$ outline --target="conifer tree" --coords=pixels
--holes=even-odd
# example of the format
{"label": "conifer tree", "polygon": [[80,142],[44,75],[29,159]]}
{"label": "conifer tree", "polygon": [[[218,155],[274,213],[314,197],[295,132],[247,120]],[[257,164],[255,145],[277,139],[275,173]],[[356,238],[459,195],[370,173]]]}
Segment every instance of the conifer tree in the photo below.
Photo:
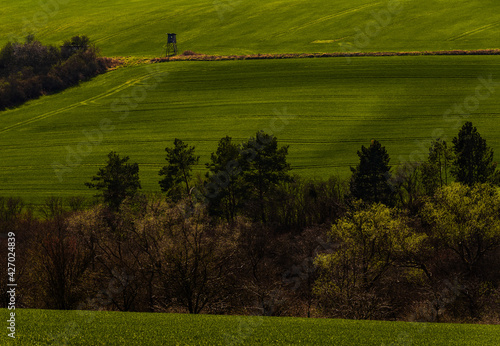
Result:
{"label": "conifer tree", "polygon": [[457,181],[466,185],[471,186],[477,183],[484,183],[495,179],[495,175],[496,164],[493,160],[493,150],[487,146],[485,138],[483,139],[471,122],[466,122],[460,130],[457,137],[453,138],[453,149],[455,154],[455,158],[453,162],[453,167],[451,172]]}
{"label": "conifer tree", "polygon": [[120,158],[120,157],[116,152],[112,151],[108,154],[108,159],[107,164],[104,168],[100,168],[96,176],[93,177],[91,182],[85,183],[87,187],[96,189],[102,191],[101,195],[105,203],[107,204],[113,209],[117,210],[125,198],[134,196],[141,187],[139,176],[139,168],[137,163],[128,163],[129,157]]}
{"label": "conifer tree", "polygon": [[190,181],[192,166],[198,163],[200,157],[194,155],[195,146],[190,147],[181,140],[176,138],[174,141],[174,147],[172,148],[167,147],[165,150],[167,152],[166,161],[169,163],[160,170],[159,175],[163,176],[163,179],[159,182],[162,192],[166,192],[173,196],[180,197],[180,186],[184,185],[186,193],[189,196],[191,190]]}
{"label": "conifer tree", "polygon": [[391,176],[389,163],[390,159],[386,149],[376,140],[373,139],[369,147],[362,146],[360,151],[357,153],[360,159],[359,164],[354,168],[351,167],[352,175],[350,183],[350,191],[353,197],[361,199],[366,202],[371,203],[375,203],[380,202],[388,205],[392,204],[394,192],[389,182]]}

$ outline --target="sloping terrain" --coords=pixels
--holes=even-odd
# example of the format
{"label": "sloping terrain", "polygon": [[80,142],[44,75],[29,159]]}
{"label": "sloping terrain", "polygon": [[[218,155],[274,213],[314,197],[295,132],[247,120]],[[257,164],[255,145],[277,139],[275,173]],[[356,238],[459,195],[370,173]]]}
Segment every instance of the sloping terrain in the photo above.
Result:
{"label": "sloping terrain", "polygon": [[[356,151],[375,137],[388,147],[393,163],[423,159],[432,136],[453,137],[463,121],[470,119],[499,155],[500,145],[498,134],[499,97],[500,63],[498,56],[409,56],[405,57],[383,57],[203,62],[177,62],[121,68],[72,89],[31,102],[21,107],[0,113],[0,196],[19,196],[36,203],[48,196],[92,195],[83,185],[104,163],[107,152],[114,150],[140,164],[144,190],[158,190],[158,171],[164,163],[164,150],[176,137],[196,146],[201,158],[197,171],[201,173],[218,140],[226,134],[242,142],[262,128],[274,133],[282,143],[290,145],[289,156],[295,173],[322,178],[337,174],[345,177],[357,160]],[[207,54],[245,54],[274,53],[483,49],[500,47],[500,5],[499,1],[457,0],[388,1],[342,0],[333,2],[323,0],[265,1],[259,0],[173,1],[118,1],[18,0],[0,8],[0,44],[33,33],[45,43],[59,44],[73,35],[84,34],[90,36],[107,56],[157,57],[163,55],[167,32],[177,32],[179,51],[189,50]],[[482,88],[479,100],[476,89]],[[471,111],[462,110],[466,104]]]}
{"label": "sloping terrain", "polygon": [[495,0],[340,0],[333,1],[323,0],[216,0],[212,1],[190,0],[143,0],[72,1],[64,0],[18,0],[0,8],[0,45],[10,39],[22,40],[28,33],[33,33],[44,42],[58,44],[72,35],[86,34],[98,44],[106,56],[160,56],[165,53],[166,32],[177,32],[179,51],[190,50],[207,54],[242,54],[351,51],[396,51],[500,48],[500,3]]}
{"label": "sloping terrain", "polygon": [[[290,145],[289,158],[295,173],[323,178],[337,174],[346,177],[358,160],[356,151],[375,137],[386,146],[394,164],[403,161],[425,159],[432,136],[453,138],[464,120],[471,120],[499,156],[500,148],[498,129],[500,113],[500,87],[493,84],[500,82],[500,62],[497,56],[429,56],[425,57],[383,57],[235,61],[205,62],[173,62],[124,68],[112,71],[78,87],[31,102],[20,108],[0,113],[0,195],[7,196],[19,195],[29,200],[37,200],[50,195],[67,196],[93,193],[84,186],[104,163],[108,152],[114,150],[140,164],[140,173],[144,189],[159,191],[158,171],[165,163],[165,146],[171,146],[175,137],[195,146],[201,158],[196,171],[203,172],[211,152],[215,151],[219,139],[228,135],[241,142],[263,129],[276,135],[281,143]],[[472,111],[462,115],[466,108]]]}

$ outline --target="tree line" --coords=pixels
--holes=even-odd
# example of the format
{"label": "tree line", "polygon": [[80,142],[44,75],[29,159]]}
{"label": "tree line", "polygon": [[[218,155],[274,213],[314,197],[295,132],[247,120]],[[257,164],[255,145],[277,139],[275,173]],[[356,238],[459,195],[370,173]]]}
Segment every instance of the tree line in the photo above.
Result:
{"label": "tree line", "polygon": [[17,106],[29,100],[60,91],[84,81],[104,72],[115,63],[112,59],[100,57],[98,50],[86,35],[77,35],[64,42],[62,46],[44,45],[36,39],[33,35],[29,35],[24,43],[14,42],[8,42],[0,51],[0,111],[12,107]]}
{"label": "tree line", "polygon": [[[492,150],[471,123],[467,121],[450,144],[440,138],[432,141],[426,162],[413,162],[391,167],[389,153],[376,139],[358,151],[359,163],[353,168],[350,179],[313,180],[293,175],[287,159],[288,146],[278,146],[277,137],[260,132],[242,144],[237,144],[229,137],[222,138],[206,166],[206,175],[194,177],[191,168],[200,161],[193,148],[178,138],[166,151],[166,164],[159,172],[160,193],[141,194],[138,164],[113,152],[109,153],[107,162],[86,185],[97,190],[101,203],[86,207],[81,199],[72,198],[70,211],[58,198],[48,199],[42,210],[44,218],[37,218],[16,199],[0,199],[0,218],[3,229],[15,232],[18,239],[18,280],[20,286],[29,287],[20,298],[22,305],[33,308],[91,309],[289,316],[320,316],[363,319],[438,321],[498,322],[500,275],[496,269],[500,263],[500,199],[497,188],[499,181]],[[2,295],[4,307],[9,298]]]}

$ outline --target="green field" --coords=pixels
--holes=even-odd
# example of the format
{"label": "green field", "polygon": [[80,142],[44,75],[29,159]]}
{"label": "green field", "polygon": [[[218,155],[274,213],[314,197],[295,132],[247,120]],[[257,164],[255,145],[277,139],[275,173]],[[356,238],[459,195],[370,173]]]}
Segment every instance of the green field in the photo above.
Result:
{"label": "green field", "polygon": [[[500,60],[495,56],[430,56],[426,57],[375,57],[353,58],[349,62],[344,58],[206,62],[180,62],[138,66],[112,71],[78,87],[30,102],[20,108],[0,113],[0,145],[2,156],[0,163],[0,196],[20,196],[29,201],[40,202],[42,198],[53,195],[62,197],[92,193],[84,185],[105,161],[107,152],[114,150],[140,164],[140,174],[144,190],[159,191],[158,171],[165,162],[165,149],[177,137],[196,147],[201,159],[196,169],[202,172],[211,152],[215,151],[219,139],[228,134],[240,143],[264,128],[275,134],[282,143],[290,145],[289,158],[295,173],[324,178],[333,175],[348,176],[350,167],[357,163],[356,151],[375,137],[387,147],[393,164],[423,157],[410,154],[416,151],[426,154],[433,132],[440,128],[449,139],[456,135],[464,119],[471,120],[495,150],[497,159],[500,152],[498,129],[500,113],[499,87],[488,97],[480,101],[469,117],[451,113],[451,121],[443,116],[455,104],[464,104],[481,83],[478,78],[500,77]],[[88,137],[84,134],[99,130],[102,121],[114,130]],[[54,162],[69,167],[66,171],[54,170]],[[79,158],[67,153],[80,151]]]}
{"label": "green field", "polygon": [[[74,88],[29,102],[19,108],[0,112],[0,197],[18,196],[37,205],[50,196],[93,195],[84,185],[104,162],[111,149],[139,164],[143,190],[159,192],[158,171],[165,163],[165,149],[177,137],[196,147],[201,160],[195,171],[201,174],[220,137],[228,135],[241,143],[262,129],[277,136],[280,143],[290,145],[289,158],[294,173],[309,177],[325,178],[334,175],[349,177],[349,167],[359,162],[355,152],[375,138],[385,145],[394,163],[424,159],[431,139],[438,136],[451,140],[465,120],[470,120],[495,151],[495,160],[500,160],[500,56],[411,56],[403,57],[382,57],[196,62],[177,62],[136,65],[116,69]],[[209,54],[245,54],[362,51],[421,51],[500,48],[500,1],[494,0],[400,0],[400,9],[387,17],[390,1],[348,0],[296,0],[292,1],[260,0],[110,0],[106,1],[18,0],[0,8],[0,45],[33,32],[42,43],[58,44],[77,34],[87,34],[106,56],[157,57],[163,55],[167,31],[178,34],[179,49]],[[499,326],[405,323],[316,319],[98,312],[17,310],[17,345],[72,344],[189,344],[222,345],[226,344],[407,345],[497,345],[500,338]],[[384,13],[386,23],[374,28],[375,15]],[[371,30],[375,30],[363,44],[358,38]],[[5,327],[0,345],[9,343]],[[496,82],[484,88],[484,79]],[[463,114],[455,107],[472,109]]]}
{"label": "green field", "polygon": [[[176,62],[125,67],[108,73],[78,87],[33,101],[19,108],[0,113],[0,196],[21,196],[28,202],[39,203],[48,196],[92,195],[84,185],[104,162],[108,152],[114,150],[139,163],[143,188],[148,191],[159,191],[157,171],[164,163],[164,150],[176,137],[196,146],[201,159],[196,170],[201,173],[219,139],[227,134],[240,143],[262,128],[275,134],[282,143],[290,145],[289,158],[295,173],[311,177],[348,176],[349,167],[357,163],[356,151],[374,137],[387,146],[393,163],[424,158],[411,153],[424,153],[436,129],[450,139],[464,120],[471,120],[498,155],[500,144],[498,133],[499,87],[493,87],[466,118],[453,113],[446,120],[443,115],[455,105],[473,100],[481,77],[500,81],[500,58],[496,56],[417,56],[412,57],[383,57],[204,62]],[[279,53],[351,51],[394,51],[499,48],[500,3],[496,1],[445,0],[401,1],[398,10],[388,16],[365,44],[359,44],[356,28],[367,34],[377,13],[392,10],[389,5],[398,1],[345,0],[332,2],[321,0],[272,1],[244,0],[188,1],[117,1],[20,0],[0,8],[0,44],[31,32],[45,43],[59,44],[73,35],[85,34],[91,37],[107,56],[161,56],[167,32],[177,32],[180,51],[189,50],[210,54]],[[113,129],[96,134],[107,123]]]}
{"label": "green field", "polygon": [[[500,338],[500,326],[486,325],[444,324],[338,320],[325,319],[287,318],[199,315],[77,311],[28,310],[16,310],[16,343],[8,343],[6,328],[0,344],[40,345],[59,344],[82,345],[232,345],[244,344],[267,345],[438,345],[497,345]],[[2,308],[3,315],[7,320],[8,310]]]}
{"label": "green field", "polygon": [[[316,52],[329,52],[350,49],[361,51],[439,50],[464,49],[500,48],[500,3],[496,0],[338,0],[296,0],[292,1],[274,0],[172,0],[168,1],[154,0],[140,1],[134,0],[80,1],[58,0],[18,0],[0,8],[0,44],[4,44],[9,38],[24,38],[30,31],[44,42],[58,44],[72,35],[85,34],[92,38],[107,56],[158,56],[162,54],[167,32],[177,32],[180,51],[191,50],[208,54],[230,54]],[[390,3],[399,3],[391,15],[383,18],[381,28],[373,27],[373,14],[388,10]],[[357,41],[358,28],[371,36],[368,42]]]}

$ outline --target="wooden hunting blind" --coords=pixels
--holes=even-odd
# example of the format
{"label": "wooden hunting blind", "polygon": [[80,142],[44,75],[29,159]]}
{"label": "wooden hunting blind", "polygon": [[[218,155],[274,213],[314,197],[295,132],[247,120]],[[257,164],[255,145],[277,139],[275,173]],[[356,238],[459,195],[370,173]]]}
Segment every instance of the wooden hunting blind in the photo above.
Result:
{"label": "wooden hunting blind", "polygon": [[177,45],[176,34],[174,33],[167,33],[167,38],[168,36],[167,43],[166,56],[168,57],[173,56],[177,54]]}
{"label": "wooden hunting blind", "polygon": [[166,34],[168,35],[168,43],[176,43],[176,34],[174,33],[170,33]]}

